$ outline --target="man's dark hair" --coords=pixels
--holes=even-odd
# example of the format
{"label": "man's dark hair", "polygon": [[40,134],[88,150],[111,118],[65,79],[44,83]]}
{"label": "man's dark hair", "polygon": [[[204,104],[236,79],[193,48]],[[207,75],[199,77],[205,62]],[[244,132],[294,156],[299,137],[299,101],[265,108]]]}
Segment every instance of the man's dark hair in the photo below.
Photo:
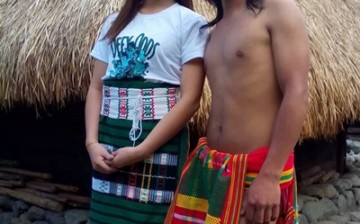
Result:
{"label": "man's dark hair", "polygon": [[[224,12],[223,6],[222,4],[222,0],[207,0],[208,2],[216,8],[216,17],[206,25],[203,27],[211,27],[215,25],[223,18]],[[246,0],[246,5],[248,9],[253,11],[256,14],[260,12],[263,8],[264,0]]]}

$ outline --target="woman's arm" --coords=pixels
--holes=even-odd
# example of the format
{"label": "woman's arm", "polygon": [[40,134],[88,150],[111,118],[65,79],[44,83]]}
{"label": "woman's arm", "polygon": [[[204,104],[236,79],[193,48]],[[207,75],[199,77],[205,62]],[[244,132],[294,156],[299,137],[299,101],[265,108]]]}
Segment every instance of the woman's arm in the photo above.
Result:
{"label": "woman's arm", "polygon": [[110,173],[116,170],[108,166],[104,161],[114,158],[98,143],[98,128],[100,111],[101,107],[102,97],[102,83],[101,78],[105,72],[107,68],[107,64],[104,62],[95,59],[93,74],[86,99],[85,112],[86,142],[85,140],[86,147],[90,156],[93,168],[98,171],[104,173]]}
{"label": "woman's arm", "polygon": [[202,58],[198,58],[189,61],[183,65],[181,81],[180,87],[181,93],[180,99],[177,103],[159,122],[142,143],[135,147],[126,147],[113,153],[115,159],[108,163],[110,166],[118,168],[133,164],[144,159],[153,153],[177,134],[187,123],[198,109],[200,104],[200,100],[203,89],[204,80],[205,76]]}
{"label": "woman's arm", "polygon": [[98,142],[98,127],[100,110],[102,97],[102,87],[101,76],[106,72],[107,64],[99,60],[95,60],[93,72],[93,76],[89,87],[86,100],[85,111],[85,115],[86,137],[86,146]]}

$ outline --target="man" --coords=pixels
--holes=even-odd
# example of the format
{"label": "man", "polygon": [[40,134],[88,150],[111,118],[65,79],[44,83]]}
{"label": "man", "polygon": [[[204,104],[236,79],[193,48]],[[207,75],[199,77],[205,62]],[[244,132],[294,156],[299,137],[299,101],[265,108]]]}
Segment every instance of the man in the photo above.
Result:
{"label": "man", "polygon": [[210,37],[205,56],[206,71],[212,92],[212,104],[206,138],[200,139],[198,147],[187,161],[178,190],[167,218],[167,223],[227,223],[231,224],[242,223],[297,223],[295,180],[293,158],[293,149],[299,137],[306,114],[308,100],[307,89],[309,58],[309,49],[306,28],[300,12],[294,0],[211,0],[217,9],[217,18],[209,24],[216,25]]}

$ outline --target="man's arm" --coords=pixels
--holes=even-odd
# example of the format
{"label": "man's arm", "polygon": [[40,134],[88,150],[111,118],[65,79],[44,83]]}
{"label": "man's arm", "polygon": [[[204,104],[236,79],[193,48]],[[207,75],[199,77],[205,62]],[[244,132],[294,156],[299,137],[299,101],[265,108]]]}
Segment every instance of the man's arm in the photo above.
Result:
{"label": "man's arm", "polygon": [[272,12],[271,23],[269,27],[271,38],[273,57],[277,79],[283,97],[273,130],[269,153],[261,171],[261,174],[269,176],[278,180],[290,153],[293,149],[300,135],[306,115],[308,104],[308,87],[309,49],[307,32],[304,21],[298,8],[293,0],[277,0],[272,2],[269,6]]}
{"label": "man's arm", "polygon": [[301,13],[293,0],[267,0],[264,13],[266,12],[269,19],[268,28],[271,38],[271,45],[276,76],[279,87],[282,93],[282,100],[276,120],[273,129],[269,152],[259,174],[248,190],[246,200],[244,202],[242,214],[252,223],[269,223],[276,220],[279,216],[280,208],[280,200],[281,194],[279,184],[279,180],[284,166],[299,137],[306,114],[308,103],[308,89],[307,84],[308,78],[309,56],[309,50],[307,32]]}

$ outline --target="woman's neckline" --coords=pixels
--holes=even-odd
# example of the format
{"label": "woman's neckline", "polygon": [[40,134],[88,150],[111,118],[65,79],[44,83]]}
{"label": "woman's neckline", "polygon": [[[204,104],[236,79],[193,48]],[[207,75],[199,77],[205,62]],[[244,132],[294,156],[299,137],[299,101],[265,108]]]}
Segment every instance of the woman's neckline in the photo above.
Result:
{"label": "woman's neckline", "polygon": [[156,17],[165,13],[169,10],[179,4],[177,3],[175,3],[157,12],[153,13],[144,13],[138,12],[137,15],[143,17]]}

